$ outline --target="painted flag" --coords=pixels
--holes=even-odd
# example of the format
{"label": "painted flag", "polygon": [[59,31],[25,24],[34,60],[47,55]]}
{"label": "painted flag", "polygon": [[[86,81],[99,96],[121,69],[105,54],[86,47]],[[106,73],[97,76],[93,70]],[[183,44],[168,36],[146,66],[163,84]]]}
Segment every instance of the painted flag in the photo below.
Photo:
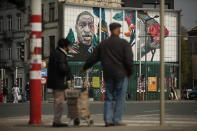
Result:
{"label": "painted flag", "polygon": [[[101,23],[101,40],[105,40],[108,36],[108,26],[106,21],[105,20],[105,10],[103,7],[101,10],[101,20],[102,18]],[[100,15],[99,8],[97,7],[93,7],[93,11],[94,15],[96,15],[98,18]],[[98,32],[97,36],[98,36],[97,38],[99,38],[99,25],[98,23]]]}
{"label": "painted flag", "polygon": [[70,27],[69,32],[66,38],[71,42],[71,46],[72,45],[75,43],[75,39],[74,34],[71,28]]}
{"label": "painted flag", "polygon": [[93,37],[92,44],[92,46],[96,47],[98,44],[98,40],[95,34]]}
{"label": "painted flag", "polygon": [[123,12],[119,12],[121,13],[117,13],[113,16],[113,20],[114,19],[117,21],[123,21]]}
{"label": "painted flag", "polygon": [[[105,40],[108,36],[108,29],[107,24],[105,20],[102,20],[101,23],[101,40]],[[98,23],[98,34],[97,35],[99,39],[99,26],[100,26]]]}
{"label": "painted flag", "polygon": [[[124,32],[124,34],[126,37],[130,37],[130,44],[134,44],[133,43],[135,39],[135,25],[136,15],[135,11],[130,11],[126,10],[125,12],[125,16],[124,21],[126,21],[128,26],[128,31],[126,32]],[[123,21],[123,12],[118,12],[120,13],[116,13],[113,17],[113,19],[115,19],[117,21]]]}
{"label": "painted flag", "polygon": [[[98,7],[93,7],[93,12],[95,16],[100,17],[100,10],[99,12],[100,8]],[[105,19],[105,9],[103,7],[101,10],[101,17],[104,21]]]}

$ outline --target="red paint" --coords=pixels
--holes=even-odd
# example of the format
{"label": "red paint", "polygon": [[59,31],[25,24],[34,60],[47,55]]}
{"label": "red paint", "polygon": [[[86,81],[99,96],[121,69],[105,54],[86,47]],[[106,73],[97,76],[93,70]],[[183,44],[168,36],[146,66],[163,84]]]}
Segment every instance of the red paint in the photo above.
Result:
{"label": "red paint", "polygon": [[35,63],[31,64],[31,71],[40,71],[41,69],[41,65],[39,64],[33,64]]}
{"label": "red paint", "polygon": [[34,48],[34,52],[31,53],[33,54],[37,54],[42,55],[42,48],[40,47],[36,47]]}
{"label": "red paint", "polygon": [[33,38],[33,37],[38,38],[42,38],[42,32],[38,31],[32,31],[30,37]]}
{"label": "red paint", "polygon": [[[40,124],[42,123],[41,117],[42,113],[41,103],[42,105],[42,86],[40,76],[35,76],[31,78],[30,79],[30,117],[29,124],[35,124],[33,125]],[[41,55],[42,53],[42,49],[41,47],[37,47],[37,45],[33,45],[34,43],[32,43],[31,44],[31,57],[30,74],[32,70],[33,71],[41,71],[41,63],[37,63],[42,60],[40,59],[42,58],[35,58],[32,56],[37,55]],[[32,26],[31,31],[30,38],[33,39],[41,39],[42,37],[42,31],[35,31],[40,28]],[[39,12],[41,12],[41,11],[39,7],[41,7],[41,0],[36,0],[38,1],[33,0],[35,1],[32,1],[32,13],[37,10],[39,9],[38,13]],[[32,14],[30,21],[32,24],[35,23],[40,23],[42,22],[42,18],[41,14],[36,15]],[[41,45],[41,43],[35,43],[35,44]],[[41,28],[40,30],[42,30]],[[33,73],[32,75],[34,75]]]}
{"label": "red paint", "polygon": [[30,119],[29,124],[40,124],[42,123],[41,118],[41,108],[42,94],[41,83],[40,79],[36,80],[30,80]]}
{"label": "red paint", "polygon": [[42,22],[42,18],[41,15],[32,15],[30,19],[30,22],[35,23],[41,23]]}
{"label": "red paint", "polygon": [[[152,24],[152,25],[148,27],[148,31],[147,31],[152,37],[153,41],[158,42],[160,42],[160,24]],[[169,32],[167,28],[165,26],[164,30],[164,34],[166,38],[169,34]]]}

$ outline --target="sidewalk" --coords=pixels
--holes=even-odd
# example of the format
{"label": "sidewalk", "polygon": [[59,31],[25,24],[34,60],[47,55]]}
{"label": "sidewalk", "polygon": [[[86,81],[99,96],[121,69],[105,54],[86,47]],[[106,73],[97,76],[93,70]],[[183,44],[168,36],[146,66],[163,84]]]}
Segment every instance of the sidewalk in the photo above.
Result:
{"label": "sidewalk", "polygon": [[[167,100],[164,102],[169,103],[197,103],[197,101],[195,100]],[[136,101],[132,101],[128,100],[130,101],[126,101],[126,103],[160,103],[160,100],[149,100],[145,101],[147,100],[143,101],[138,101],[140,100]],[[91,104],[103,104],[103,102],[99,101],[90,101]],[[43,104],[48,103],[53,103],[53,101],[51,100],[49,101],[44,101],[42,102]]]}
{"label": "sidewalk", "polygon": [[[197,101],[195,100],[165,100],[166,103],[197,103]],[[125,102],[128,103],[160,103],[160,100],[149,100],[145,101],[147,100],[143,101],[138,101],[140,100],[133,101],[129,100]],[[90,100],[89,102],[92,104],[103,104],[103,102],[101,101],[94,101]],[[47,101],[42,101],[42,105],[43,104],[53,103],[53,100],[45,100]],[[17,104],[31,103],[28,101],[26,102],[20,102]],[[6,103],[0,103],[1,104],[14,104],[10,102]]]}
{"label": "sidewalk", "polygon": [[89,127],[71,128],[53,128],[49,126],[35,126],[19,125],[15,125],[15,127],[0,127],[1,131],[67,131],[65,130],[74,131],[93,131],[91,130],[98,131],[129,131],[196,131],[196,126],[195,128],[189,127],[191,128],[185,128],[169,127],[110,127],[106,128],[101,126],[91,127],[87,128]]}
{"label": "sidewalk", "polygon": [[[28,125],[28,120],[29,120],[28,116],[15,117],[1,118],[0,119],[0,130],[3,131],[63,131],[67,130],[72,131],[102,131],[100,130],[105,131],[196,131],[197,129],[197,125],[189,126],[185,124],[180,125],[169,125],[173,123],[167,123],[166,126],[162,127],[159,126],[159,123],[156,123],[151,125],[146,123],[146,122],[136,125],[132,124],[128,124],[128,126],[124,127],[104,127],[104,124],[102,120],[102,116],[94,116],[94,114],[92,118],[93,118],[95,122],[94,126],[90,127],[87,127],[86,123],[82,123],[81,121],[81,127],[74,127],[71,122],[71,124],[69,127],[65,128],[55,128],[51,127],[52,120],[53,116],[51,115],[43,115],[42,121],[43,119],[43,124],[39,125]],[[63,120],[67,122],[68,120],[66,116],[65,117],[64,115]]]}

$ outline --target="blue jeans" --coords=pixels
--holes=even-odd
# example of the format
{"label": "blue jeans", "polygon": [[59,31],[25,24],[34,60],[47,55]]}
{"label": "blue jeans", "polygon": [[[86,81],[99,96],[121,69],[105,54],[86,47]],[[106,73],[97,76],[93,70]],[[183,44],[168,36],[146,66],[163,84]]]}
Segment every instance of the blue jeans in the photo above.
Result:
{"label": "blue jeans", "polygon": [[125,102],[126,98],[126,94],[128,85],[128,79],[127,77],[123,77],[123,78],[110,79],[105,81],[105,86],[106,90],[105,95],[104,112],[104,119],[105,123],[108,123],[117,124],[122,122],[122,118],[124,111]]}

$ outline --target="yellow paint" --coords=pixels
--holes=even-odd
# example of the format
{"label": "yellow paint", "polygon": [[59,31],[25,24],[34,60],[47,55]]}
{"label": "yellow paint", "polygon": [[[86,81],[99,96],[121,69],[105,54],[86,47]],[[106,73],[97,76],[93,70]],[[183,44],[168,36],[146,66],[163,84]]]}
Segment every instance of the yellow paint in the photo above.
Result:
{"label": "yellow paint", "polygon": [[148,77],[148,91],[157,91],[157,77]]}
{"label": "yellow paint", "polygon": [[100,88],[100,78],[98,77],[93,77],[92,80],[92,86],[95,88]]}

